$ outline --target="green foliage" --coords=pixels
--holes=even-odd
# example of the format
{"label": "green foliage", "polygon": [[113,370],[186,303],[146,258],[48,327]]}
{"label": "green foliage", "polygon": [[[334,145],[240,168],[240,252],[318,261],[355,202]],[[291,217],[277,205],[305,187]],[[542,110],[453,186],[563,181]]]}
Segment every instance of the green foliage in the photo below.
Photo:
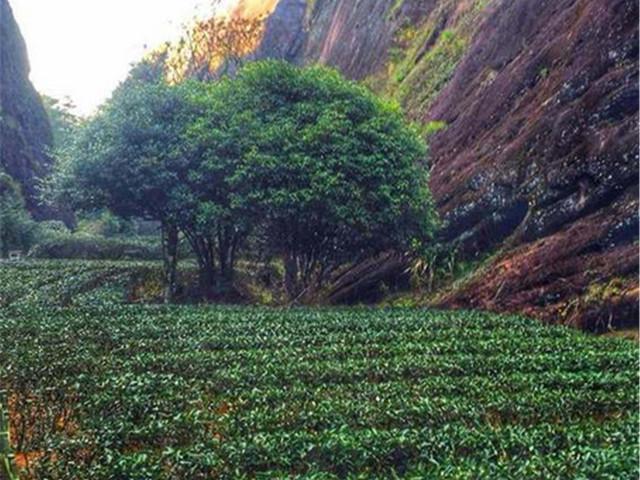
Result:
{"label": "green foliage", "polygon": [[403,105],[405,105],[410,112],[425,111],[451,77],[465,50],[466,41],[451,30],[445,30],[440,35],[434,46],[418,59],[414,67],[409,61],[405,67],[399,69],[396,78],[399,84],[398,97]]}
{"label": "green foliage", "polygon": [[0,264],[0,308],[10,306],[20,308],[55,308],[63,306],[79,306],[133,302],[157,303],[161,298],[162,292],[153,292],[150,286],[163,276],[160,262],[136,261],[98,261],[58,260],[36,260],[26,259],[19,262]]}
{"label": "green foliage", "polygon": [[189,169],[189,160],[184,132],[192,117],[197,114],[195,105],[190,102],[188,94],[193,83],[173,87],[161,81],[151,83],[144,78],[139,78],[133,73],[116,91],[100,112],[83,127],[72,147],[65,152],[65,156],[59,164],[49,187],[57,201],[87,211],[105,208],[122,218],[138,218],[159,222],[162,226],[161,230],[166,282],[166,302],[172,301],[176,286],[175,281],[178,250],[178,220],[191,206],[191,198],[184,185]]}
{"label": "green foliage", "polygon": [[407,250],[412,241],[428,242],[435,227],[436,218],[428,186],[428,174],[422,163],[426,157],[426,148],[415,128],[406,124],[397,104],[383,101],[358,84],[347,81],[336,72],[323,67],[299,68],[280,62],[258,62],[245,67],[235,80],[221,86],[225,91],[224,99],[237,116],[249,141],[237,172],[233,177],[233,184],[242,197],[235,204],[247,204],[247,210],[258,214],[263,235],[270,251],[286,258],[287,278],[296,284],[290,291],[294,296],[314,282],[322,283],[328,273],[340,266],[391,249]]}
{"label": "green foliage", "polygon": [[394,2],[389,10],[387,14],[387,19],[390,20],[394,19],[400,11],[405,2],[405,0],[394,0]]}
{"label": "green foliage", "polygon": [[443,278],[449,278],[454,276],[456,268],[456,251],[444,245],[438,244],[423,249],[418,252],[410,267],[411,279],[412,286],[417,289],[424,290],[431,292],[438,287]]}
{"label": "green foliage", "polygon": [[161,248],[156,236],[145,236],[137,235],[133,223],[118,217],[105,210],[83,215],[79,220],[77,229],[72,233],[62,222],[54,221],[41,222],[37,226],[37,241],[28,254],[31,258],[48,259],[122,260],[161,260]]}
{"label": "green foliage", "polygon": [[632,342],[598,339],[564,328],[549,328],[529,319],[474,312],[444,312],[402,309],[287,309],[115,306],[99,306],[58,310],[29,307],[0,309],[0,338],[4,339],[0,365],[0,383],[10,391],[15,411],[13,448],[20,453],[37,452],[23,478],[134,479],[279,478],[302,476],[312,478],[632,478],[637,474],[638,430],[637,348]]}
{"label": "green foliage", "polygon": [[238,254],[251,233],[267,254],[286,257],[287,288],[293,298],[313,284],[316,288],[338,267],[387,250],[407,250],[413,242],[427,243],[435,228],[435,212],[427,184],[426,148],[415,127],[406,124],[398,105],[380,100],[362,86],[344,79],[336,71],[321,67],[299,68],[280,61],[251,63],[234,78],[226,78],[213,84],[190,81],[176,86],[142,81],[133,76],[122,85],[99,115],[85,126],[69,157],[56,174],[57,190],[79,208],[107,208],[122,217],[141,217],[161,222],[175,245],[179,228],[199,260],[203,295],[208,295],[216,279],[216,296],[231,282]]}
{"label": "green foliage", "polygon": [[[485,0],[474,0],[461,3],[449,0],[438,2],[423,24],[416,24],[413,18],[403,18],[399,16],[403,2],[399,0],[389,10],[390,16],[399,17],[400,25],[395,34],[394,43],[389,52],[389,62],[387,71],[382,73],[387,81],[377,81],[378,89],[399,100],[405,109],[410,118],[423,118],[432,103],[451,78],[480,22],[479,18],[489,2]],[[442,25],[447,25],[447,30],[441,31]]]}
{"label": "green foliage", "polygon": [[422,129],[422,134],[423,132],[424,137],[428,139],[434,135],[438,132],[443,130],[447,128],[447,124],[445,121],[436,120],[430,121],[425,124]]}
{"label": "green foliage", "polygon": [[52,129],[54,150],[63,150],[70,147],[73,143],[76,135],[82,123],[82,119],[73,113],[74,105],[70,99],[59,100],[45,95],[41,95],[44,106],[47,112]]}
{"label": "green foliage", "polygon": [[148,83],[131,80],[121,85],[96,117],[83,126],[72,148],[62,160],[54,177],[56,191],[60,197],[79,209],[107,208],[123,218],[135,217],[146,218],[160,221],[174,215],[171,194],[184,165],[182,161],[180,139],[188,104],[181,90],[161,83]]}
{"label": "green foliage", "polygon": [[547,78],[549,74],[549,68],[545,66],[544,67],[540,67],[538,75],[539,79],[543,80]]}
{"label": "green foliage", "polygon": [[[91,245],[71,248],[65,244],[52,246],[52,251],[40,252],[36,245],[30,257],[17,262],[0,263],[0,307],[10,305],[16,306],[35,305],[41,307],[62,306],[79,306],[100,303],[157,303],[162,300],[164,285],[162,263],[143,259],[158,257],[158,247],[132,241],[126,245],[126,250],[119,244],[103,246],[100,240],[88,238],[86,242],[95,241],[101,249]],[[282,290],[282,274],[277,265],[242,261],[238,265],[235,302],[262,305],[282,305],[285,300]],[[177,273],[178,292],[175,301],[185,303],[198,301],[198,268],[192,260],[184,260]],[[34,255],[67,257],[63,259],[40,258],[34,259]],[[101,260],[77,260],[81,255]]]}
{"label": "green foliage", "polygon": [[6,258],[11,250],[22,250],[26,252],[30,247],[33,244],[36,230],[36,225],[27,211],[20,187],[9,175],[5,174],[0,171],[0,258]]}
{"label": "green foliage", "polygon": [[583,328],[587,328],[591,331],[602,332],[614,332],[614,322],[621,326],[636,327],[637,323],[633,315],[626,315],[622,318],[616,318],[616,307],[627,299],[634,299],[637,295],[635,283],[636,275],[631,275],[627,277],[614,277],[606,281],[596,281],[588,285],[585,291],[565,302],[558,312],[560,318],[567,324],[572,324],[580,313],[587,311],[598,312],[597,316],[593,315],[588,324],[582,324]]}
{"label": "green foliage", "polygon": [[50,234],[39,240],[29,253],[31,258],[103,260],[161,260],[161,255],[159,241],[146,238],[106,238],[102,235],[82,234],[68,234]]}
{"label": "green foliage", "polygon": [[49,238],[56,235],[64,235],[72,233],[64,222],[57,220],[46,220],[38,223],[38,231],[39,239],[45,238]]}
{"label": "green foliage", "polygon": [[318,0],[307,0],[306,7],[306,15],[307,19],[311,18],[315,12],[316,7],[317,3]]}
{"label": "green foliage", "polygon": [[103,209],[86,214],[79,218],[77,226],[77,231],[83,233],[96,236],[101,236],[107,238],[134,234],[134,229],[133,222],[128,219],[124,219],[115,215],[111,212]]}
{"label": "green foliage", "polygon": [[190,92],[190,101],[199,108],[199,114],[185,128],[185,151],[190,160],[189,170],[178,192],[179,201],[183,206],[178,224],[199,260],[205,277],[204,291],[213,282],[212,273],[217,273],[217,292],[226,291],[233,279],[237,259],[247,237],[258,221],[259,214],[247,198],[248,184],[240,184],[236,179],[245,158],[255,151],[258,128],[251,117],[252,113],[244,109],[238,98],[239,89],[235,80],[224,79],[214,84],[202,84],[195,82],[186,85]]}
{"label": "green foliage", "polygon": [[462,280],[475,271],[489,258],[490,254],[474,260],[466,260],[462,258],[458,250],[446,244],[437,243],[420,249],[414,249],[414,258],[409,269],[411,276],[411,283],[414,288],[424,294],[431,295]]}
{"label": "green foliage", "polygon": [[8,480],[18,480],[17,470],[14,461],[14,455],[11,446],[11,440],[9,418],[8,405],[6,391],[0,389],[0,478]]}

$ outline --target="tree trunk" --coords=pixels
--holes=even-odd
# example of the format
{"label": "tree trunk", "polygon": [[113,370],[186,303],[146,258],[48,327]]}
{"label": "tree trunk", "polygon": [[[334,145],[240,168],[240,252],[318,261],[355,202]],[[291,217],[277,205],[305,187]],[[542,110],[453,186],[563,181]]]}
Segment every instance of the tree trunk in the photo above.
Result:
{"label": "tree trunk", "polygon": [[284,259],[285,275],[284,282],[285,290],[289,299],[294,302],[300,295],[302,291],[300,283],[298,263],[294,254],[287,253]]}
{"label": "tree trunk", "polygon": [[231,290],[233,284],[234,268],[234,263],[230,247],[221,247],[219,254],[219,275],[217,281],[217,287],[218,293],[223,295]]}
{"label": "tree trunk", "polygon": [[207,300],[211,299],[211,298],[214,293],[215,281],[216,277],[213,265],[209,262],[205,262],[200,265],[199,272],[199,283],[200,295],[202,299]]}
{"label": "tree trunk", "polygon": [[0,258],[8,258],[9,254],[8,243],[9,242],[4,239],[0,239],[0,245],[1,249],[0,254]]}
{"label": "tree trunk", "polygon": [[199,246],[196,253],[198,258],[199,272],[198,276],[199,283],[200,295],[203,300],[209,300],[214,292],[216,274],[215,271],[215,253],[211,243],[205,239],[201,238],[196,241]]}
{"label": "tree trunk", "polygon": [[177,285],[177,269],[178,257],[177,253],[178,245],[178,230],[176,226],[167,223],[163,223],[162,228],[162,247],[164,271],[164,302],[168,304],[174,302]]}

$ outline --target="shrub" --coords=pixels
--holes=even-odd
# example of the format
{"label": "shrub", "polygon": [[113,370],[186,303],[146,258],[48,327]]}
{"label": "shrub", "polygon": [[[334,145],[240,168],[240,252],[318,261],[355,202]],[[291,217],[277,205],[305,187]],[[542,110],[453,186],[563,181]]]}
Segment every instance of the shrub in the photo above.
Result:
{"label": "shrub", "polygon": [[26,250],[32,245],[36,228],[36,224],[30,216],[26,209],[24,200],[19,185],[7,174],[0,172],[0,257],[8,257],[10,251],[15,249],[20,250]]}
{"label": "shrub", "polygon": [[159,260],[161,256],[160,246],[155,242],[145,239],[138,239],[128,240],[102,237],[94,235],[68,234],[55,234],[41,240],[38,244],[31,249],[29,256],[35,258],[64,259],[109,260],[121,260],[125,259],[136,260]]}

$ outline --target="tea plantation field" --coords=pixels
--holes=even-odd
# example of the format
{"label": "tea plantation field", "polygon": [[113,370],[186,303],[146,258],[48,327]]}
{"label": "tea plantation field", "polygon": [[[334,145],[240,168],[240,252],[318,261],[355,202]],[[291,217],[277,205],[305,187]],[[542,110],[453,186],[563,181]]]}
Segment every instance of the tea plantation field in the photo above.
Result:
{"label": "tea plantation field", "polygon": [[[52,307],[112,303],[122,303],[126,300],[133,278],[161,276],[161,266],[158,262],[138,261],[93,261],[71,260],[29,260],[18,262],[0,262],[0,307],[13,306],[27,306]],[[159,284],[157,290],[162,291]]]}
{"label": "tea plantation field", "polygon": [[112,303],[106,295],[103,301],[77,302],[74,307],[51,306],[39,301],[20,301],[0,308],[0,387],[5,390],[15,463],[24,479],[81,479],[344,478],[535,478],[630,479],[638,477],[638,351],[635,343],[620,339],[602,339],[561,327],[546,327],[530,319],[475,312],[444,312],[413,309],[278,309],[212,306],[163,307]]}

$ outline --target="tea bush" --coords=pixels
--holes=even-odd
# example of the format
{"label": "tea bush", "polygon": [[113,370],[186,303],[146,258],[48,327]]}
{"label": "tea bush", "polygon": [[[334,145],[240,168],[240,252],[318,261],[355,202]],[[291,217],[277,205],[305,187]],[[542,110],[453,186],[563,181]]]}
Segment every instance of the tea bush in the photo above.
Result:
{"label": "tea bush", "polygon": [[530,319],[475,312],[444,312],[413,309],[274,309],[243,307],[171,307],[110,304],[106,302],[69,309],[24,302],[0,309],[0,387],[8,390],[14,451],[24,479],[90,479],[321,478],[634,478],[638,475],[637,347],[629,341],[591,337],[562,327],[546,327]]}

